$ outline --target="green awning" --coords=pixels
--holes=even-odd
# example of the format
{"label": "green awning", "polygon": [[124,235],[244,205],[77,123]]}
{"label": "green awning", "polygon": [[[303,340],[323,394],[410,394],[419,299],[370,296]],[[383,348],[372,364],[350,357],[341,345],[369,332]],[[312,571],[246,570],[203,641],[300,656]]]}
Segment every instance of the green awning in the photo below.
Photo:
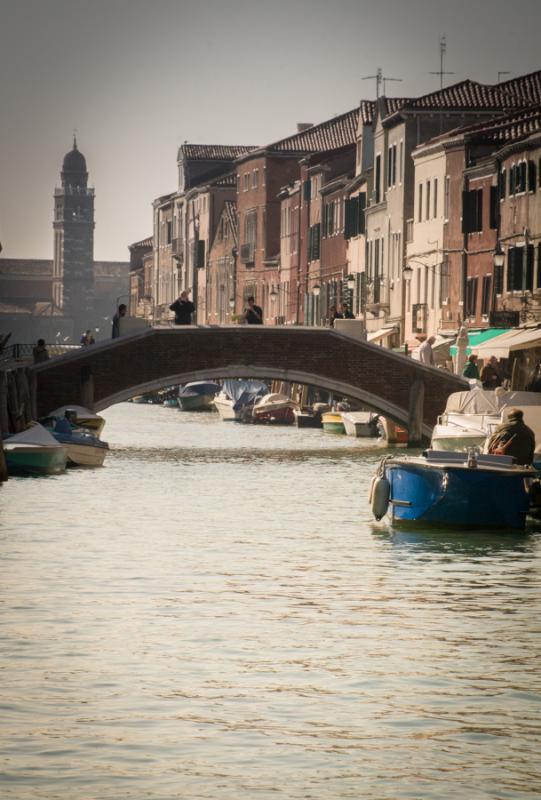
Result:
{"label": "green awning", "polygon": [[[469,344],[465,352],[470,355],[472,346],[476,346],[505,333],[509,332],[509,328],[502,329],[498,328],[492,328],[481,331],[470,332],[468,336]],[[450,354],[454,357],[457,353],[457,347],[454,343],[450,348]]]}

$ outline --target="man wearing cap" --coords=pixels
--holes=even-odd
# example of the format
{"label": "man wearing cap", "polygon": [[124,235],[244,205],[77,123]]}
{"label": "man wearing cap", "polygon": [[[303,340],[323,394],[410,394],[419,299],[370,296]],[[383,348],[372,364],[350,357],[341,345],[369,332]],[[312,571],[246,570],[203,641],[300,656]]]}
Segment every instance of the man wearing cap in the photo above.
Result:
{"label": "man wearing cap", "polygon": [[486,447],[488,453],[503,454],[513,456],[519,465],[532,465],[535,448],[535,434],[523,421],[523,410],[516,408],[511,408],[508,414],[507,422],[500,424],[488,440]]}

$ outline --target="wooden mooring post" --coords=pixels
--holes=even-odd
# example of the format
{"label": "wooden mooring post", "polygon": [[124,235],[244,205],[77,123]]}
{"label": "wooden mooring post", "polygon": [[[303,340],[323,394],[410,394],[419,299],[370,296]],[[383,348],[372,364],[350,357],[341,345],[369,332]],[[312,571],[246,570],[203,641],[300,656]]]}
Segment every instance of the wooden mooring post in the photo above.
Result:
{"label": "wooden mooring post", "polygon": [[424,394],[425,388],[423,380],[415,380],[410,389],[409,398],[408,431],[408,447],[421,447],[423,438],[422,431],[424,404]]}

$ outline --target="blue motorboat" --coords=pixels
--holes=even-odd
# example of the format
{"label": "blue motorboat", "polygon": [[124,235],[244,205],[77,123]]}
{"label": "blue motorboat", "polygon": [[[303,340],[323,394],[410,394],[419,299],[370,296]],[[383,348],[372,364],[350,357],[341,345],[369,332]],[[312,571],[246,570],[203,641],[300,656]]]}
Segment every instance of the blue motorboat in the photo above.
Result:
{"label": "blue motorboat", "polygon": [[378,520],[387,514],[394,523],[421,521],[425,523],[453,527],[523,529],[530,505],[530,487],[539,475],[533,467],[515,465],[511,456],[481,455],[471,450],[467,453],[428,450],[419,457],[387,457],[382,460],[371,483],[370,500],[374,515]]}

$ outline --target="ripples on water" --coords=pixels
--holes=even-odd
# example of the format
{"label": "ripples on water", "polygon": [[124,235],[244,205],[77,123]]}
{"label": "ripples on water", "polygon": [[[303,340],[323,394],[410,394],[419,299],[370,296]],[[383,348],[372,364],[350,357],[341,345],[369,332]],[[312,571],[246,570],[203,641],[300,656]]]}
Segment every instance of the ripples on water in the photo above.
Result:
{"label": "ripples on water", "polygon": [[213,415],[195,415],[149,406],[123,404],[108,410],[105,433],[113,448],[105,468],[43,479],[13,479],[0,489],[1,797],[22,800],[221,798],[390,798],[531,798],[541,796],[539,761],[540,535],[534,527],[526,535],[460,534],[417,530],[392,530],[373,521],[365,500],[368,481],[382,450],[365,443],[316,431],[221,424]]}

